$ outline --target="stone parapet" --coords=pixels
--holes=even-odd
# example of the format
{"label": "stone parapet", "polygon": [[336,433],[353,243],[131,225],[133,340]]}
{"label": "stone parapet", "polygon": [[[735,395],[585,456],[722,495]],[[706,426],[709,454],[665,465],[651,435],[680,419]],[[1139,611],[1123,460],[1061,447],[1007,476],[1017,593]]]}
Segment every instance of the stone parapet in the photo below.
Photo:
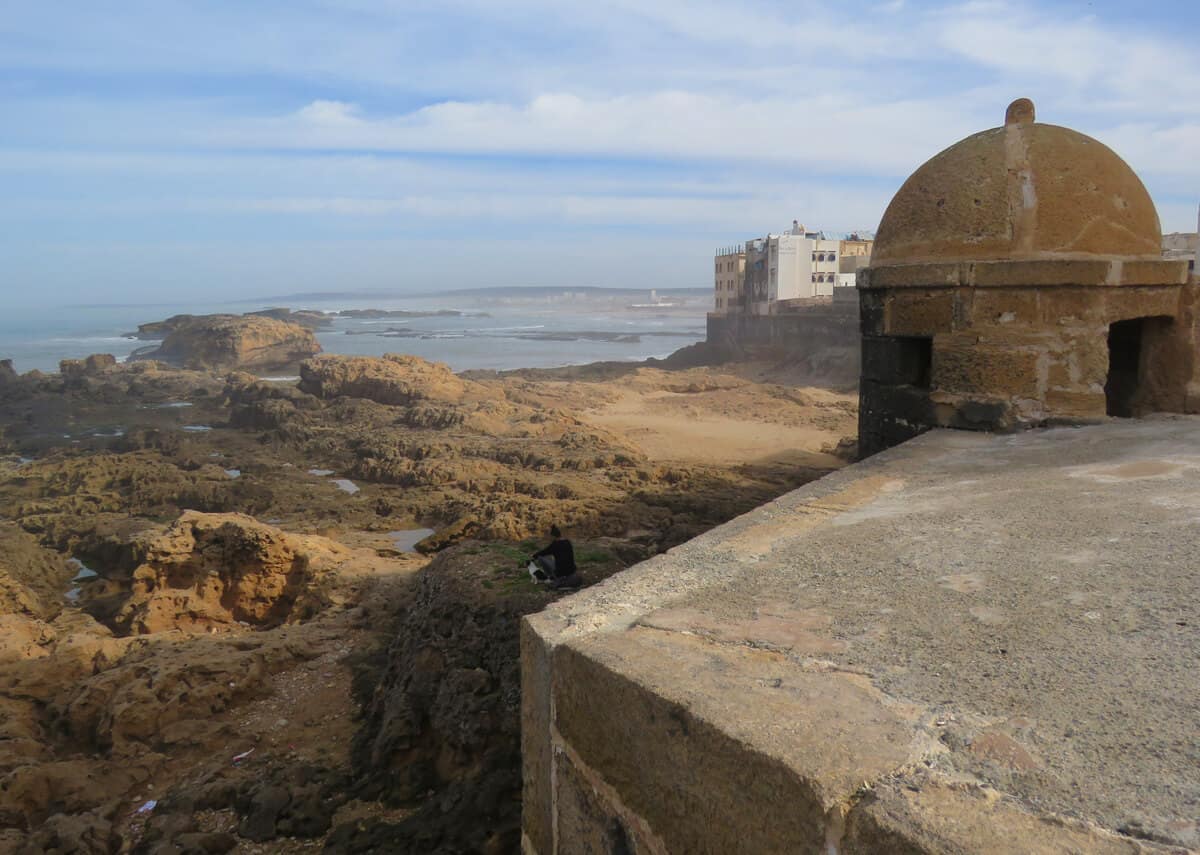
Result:
{"label": "stone parapet", "polygon": [[[1000,437],[937,430],[807,486],[526,619],[522,631],[525,853],[905,853],[1026,852],[1167,853],[1200,845],[1192,809],[1200,790],[1185,748],[1200,728],[1200,709],[1178,700],[1200,692],[1194,661],[1200,641],[1175,619],[1177,603],[1200,595],[1200,575],[1182,570],[1200,555],[1188,498],[1200,485],[1200,421],[1183,417]],[[1139,630],[1116,632],[1110,622],[1135,621]]]}

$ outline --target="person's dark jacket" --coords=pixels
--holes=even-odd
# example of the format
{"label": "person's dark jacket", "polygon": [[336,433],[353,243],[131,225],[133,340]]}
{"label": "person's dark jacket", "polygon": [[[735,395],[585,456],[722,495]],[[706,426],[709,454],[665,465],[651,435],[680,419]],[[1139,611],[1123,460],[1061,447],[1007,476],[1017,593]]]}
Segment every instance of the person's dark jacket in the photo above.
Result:
{"label": "person's dark jacket", "polygon": [[559,538],[550,543],[547,547],[535,553],[534,558],[550,555],[554,558],[555,566],[554,571],[556,577],[565,577],[573,574],[577,571],[574,554],[573,547],[570,541],[564,538]]}

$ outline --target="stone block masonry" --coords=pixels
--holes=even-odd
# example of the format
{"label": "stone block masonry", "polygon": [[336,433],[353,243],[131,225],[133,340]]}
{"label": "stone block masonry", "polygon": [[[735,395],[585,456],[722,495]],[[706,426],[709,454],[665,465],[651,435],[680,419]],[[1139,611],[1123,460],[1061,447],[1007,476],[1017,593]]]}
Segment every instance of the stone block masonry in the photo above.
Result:
{"label": "stone block masonry", "polygon": [[1024,852],[1175,853],[1200,845],[1195,813],[1200,709],[1184,700],[1200,695],[1200,638],[1186,610],[1200,593],[1200,538],[1194,523],[1200,480],[1200,418],[1165,418],[1001,436],[937,430],[827,477],[527,618],[522,628],[524,851],[528,853],[929,853]]}
{"label": "stone block masonry", "polygon": [[800,308],[790,312],[768,315],[733,314],[729,315],[710,314],[707,319],[706,341],[710,345],[743,357],[785,360],[809,368],[811,372],[838,384],[853,384],[859,375],[861,350],[856,304],[838,305],[828,304]]}

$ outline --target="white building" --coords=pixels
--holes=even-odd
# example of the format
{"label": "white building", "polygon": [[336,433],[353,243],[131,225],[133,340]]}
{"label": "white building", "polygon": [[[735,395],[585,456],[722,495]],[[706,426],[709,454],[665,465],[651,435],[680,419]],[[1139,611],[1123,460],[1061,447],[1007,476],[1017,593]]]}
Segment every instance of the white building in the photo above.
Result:
{"label": "white building", "polygon": [[746,278],[755,313],[769,313],[771,304],[782,301],[832,295],[834,286],[847,282],[853,285],[853,274],[839,274],[840,240],[826,238],[822,232],[810,232],[794,220],[792,229],[786,234],[769,234],[765,238],[748,241],[746,245]]}
{"label": "white building", "polygon": [[795,219],[789,232],[749,240],[741,247],[728,247],[718,250],[714,256],[714,313],[719,314],[773,314],[789,301],[833,296],[836,287],[854,288],[857,268],[869,264],[874,238],[854,233],[843,239],[829,239],[820,231],[809,231]]}

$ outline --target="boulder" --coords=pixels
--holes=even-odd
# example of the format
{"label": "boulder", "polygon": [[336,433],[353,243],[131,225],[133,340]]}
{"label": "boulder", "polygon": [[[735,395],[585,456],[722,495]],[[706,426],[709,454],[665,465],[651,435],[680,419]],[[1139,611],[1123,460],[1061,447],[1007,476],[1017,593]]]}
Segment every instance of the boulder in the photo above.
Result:
{"label": "boulder", "polygon": [[103,589],[85,607],[120,633],[141,634],[170,630],[203,631],[239,623],[268,627],[311,617],[325,605],[322,583],[327,572],[348,559],[350,550],[324,538],[291,534],[239,514],[213,514],[188,511],[164,531],[141,539],[142,561],[127,580],[110,580],[119,590]]}
{"label": "boulder", "polygon": [[268,317],[250,316],[210,315],[170,320],[172,325],[160,346],[136,351],[130,360],[155,360],[181,367],[199,370],[262,370],[286,368],[321,352],[321,348],[311,329]]}
{"label": "boulder", "polygon": [[86,373],[96,373],[117,366],[117,359],[111,354],[92,354],[87,357],[84,362]]}
{"label": "boulder", "polygon": [[404,354],[386,354],[383,358],[328,355],[306,361],[300,365],[301,380],[299,385],[301,390],[321,398],[353,397],[368,399],[384,405],[410,406],[422,402],[454,403],[461,401],[467,390],[467,384],[451,372],[447,365]]}

